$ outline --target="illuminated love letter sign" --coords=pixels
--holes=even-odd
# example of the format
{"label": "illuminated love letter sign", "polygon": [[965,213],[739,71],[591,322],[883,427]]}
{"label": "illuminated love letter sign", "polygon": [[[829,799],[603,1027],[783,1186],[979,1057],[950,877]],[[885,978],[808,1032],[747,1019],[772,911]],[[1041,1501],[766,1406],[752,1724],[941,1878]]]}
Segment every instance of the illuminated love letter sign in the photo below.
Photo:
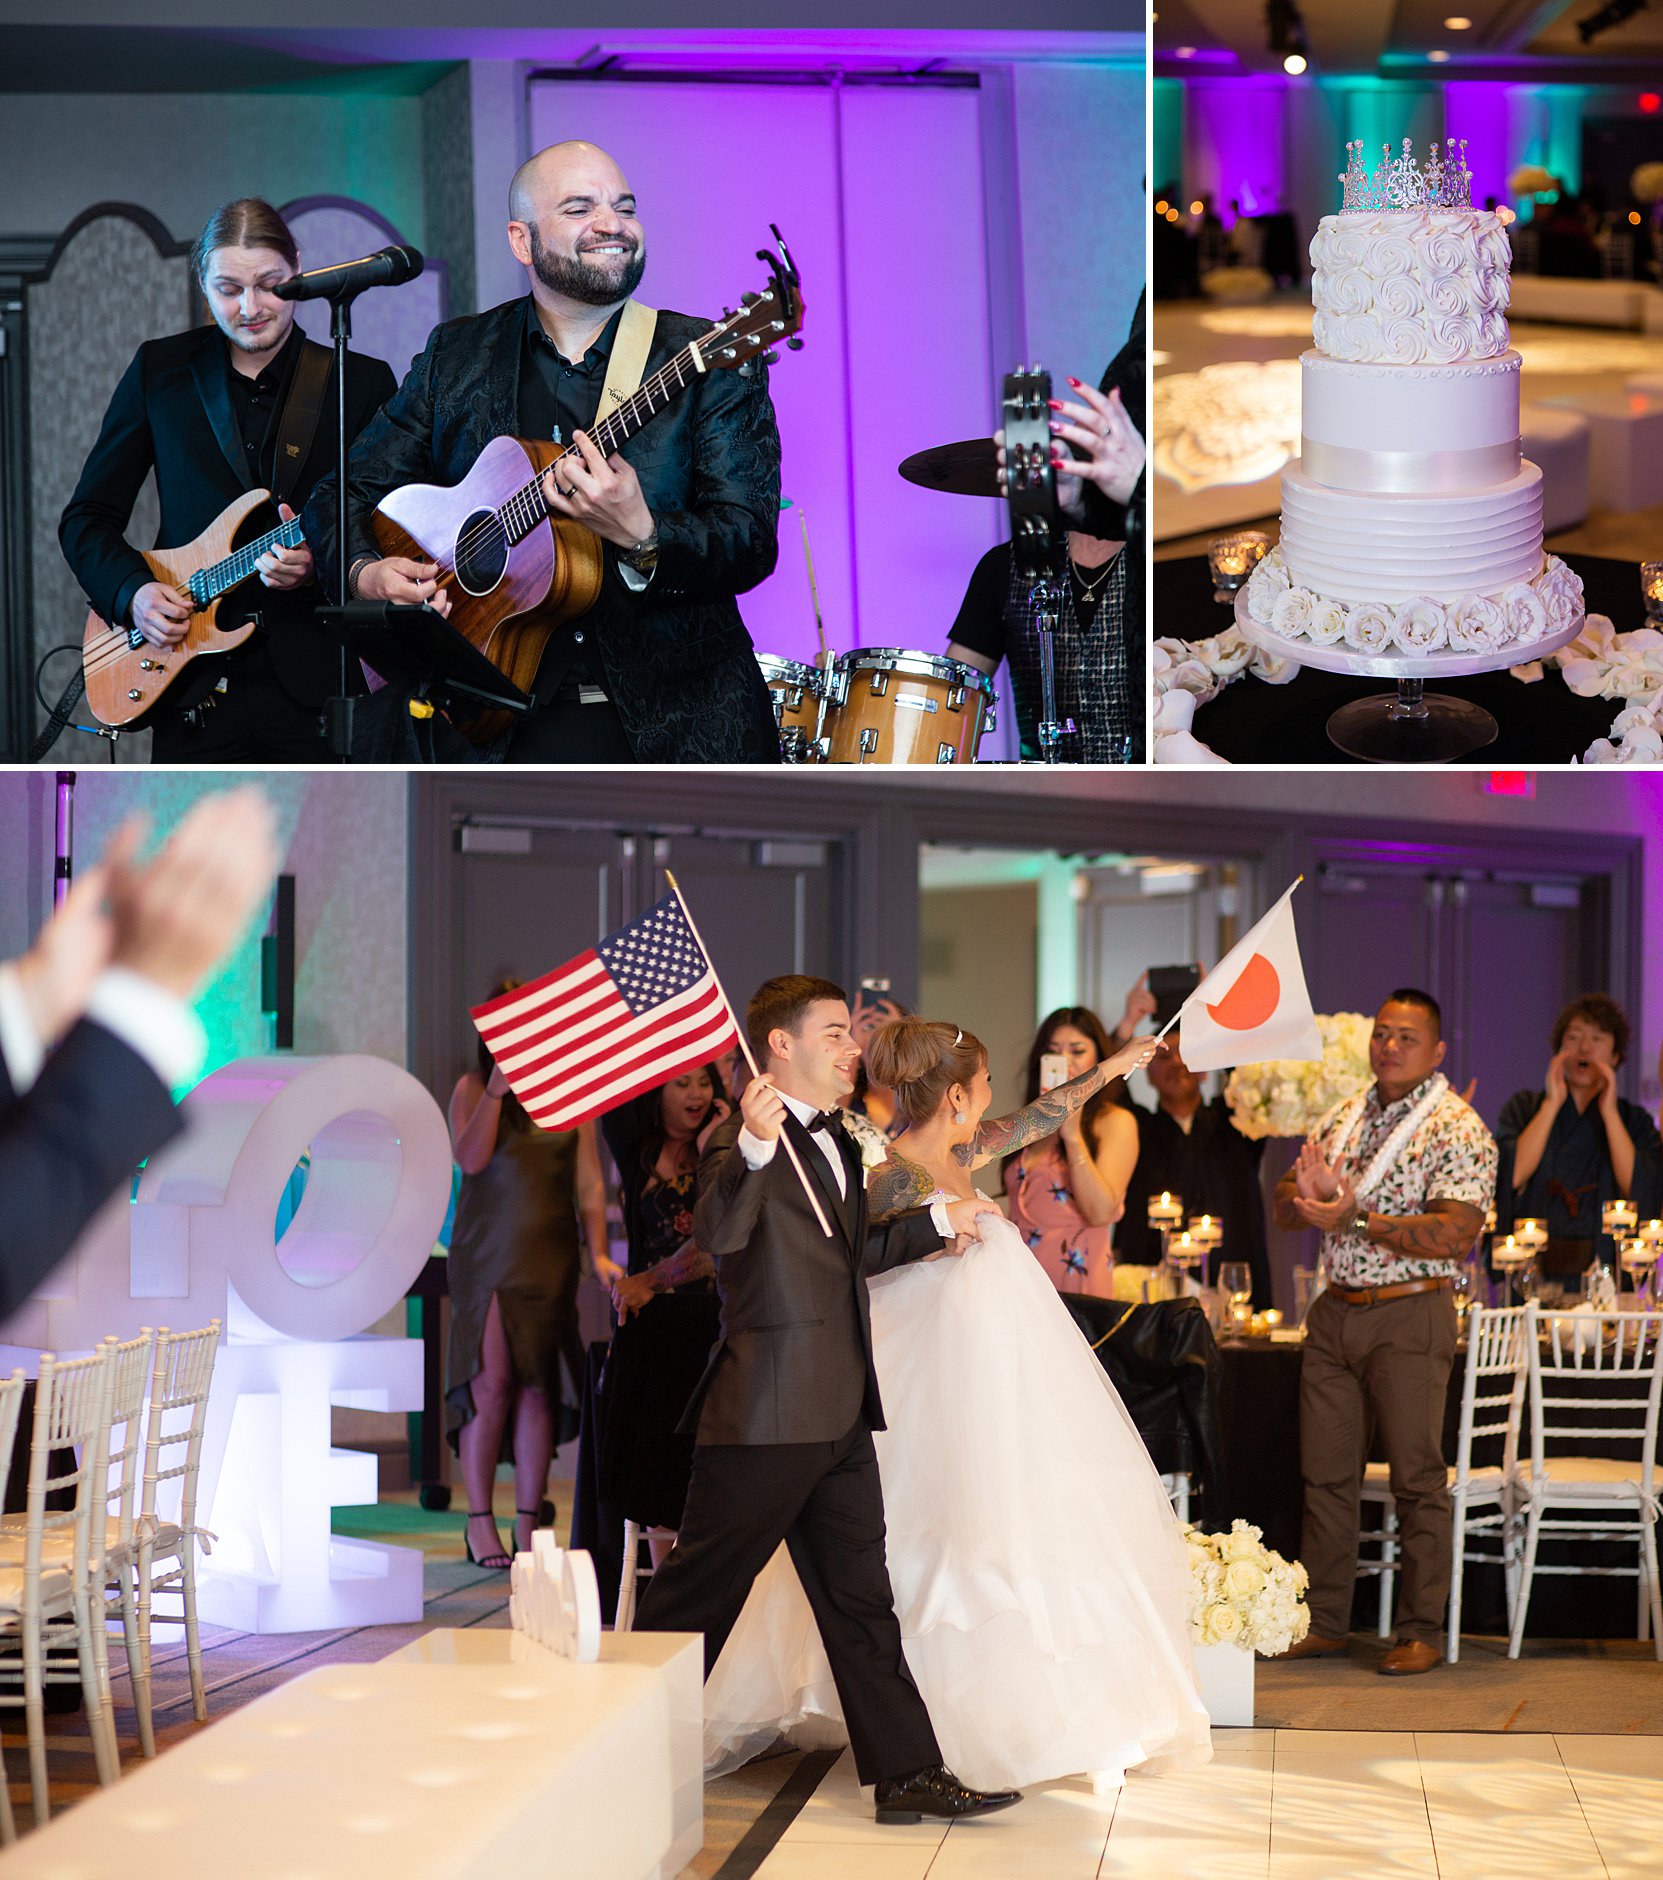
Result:
{"label": "illuminated love letter sign", "polygon": [[[331,1535],[331,1506],[376,1500],[375,1457],[330,1446],[330,1406],[390,1411],[422,1409],[420,1341],[362,1334],[402,1300],[431,1251],[450,1201],[451,1152],[445,1119],[430,1094],[402,1068],[372,1057],[242,1059],[213,1073],[185,1099],[186,1134],[146,1165],[131,1201],[122,1195],[107,1207],[40,1293],[8,1325],[11,1340],[68,1351],[154,1323],[184,1330],[220,1317],[227,1329],[216,1365],[203,1457],[198,1520],[218,1537],[200,1575],[200,1612],[211,1621],[266,1633],[415,1620],[421,1616],[421,1553]],[[278,1207],[304,1161],[304,1192],[280,1238]]]}

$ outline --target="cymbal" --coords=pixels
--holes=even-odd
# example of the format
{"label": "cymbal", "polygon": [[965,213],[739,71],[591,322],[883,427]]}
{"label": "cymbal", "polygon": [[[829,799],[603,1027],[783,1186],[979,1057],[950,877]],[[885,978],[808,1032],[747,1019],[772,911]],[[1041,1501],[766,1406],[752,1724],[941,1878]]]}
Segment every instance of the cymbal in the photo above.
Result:
{"label": "cymbal", "polygon": [[899,466],[900,475],[914,484],[940,492],[995,497],[1003,495],[998,483],[997,447],[991,438],[983,437],[926,449],[906,458]]}

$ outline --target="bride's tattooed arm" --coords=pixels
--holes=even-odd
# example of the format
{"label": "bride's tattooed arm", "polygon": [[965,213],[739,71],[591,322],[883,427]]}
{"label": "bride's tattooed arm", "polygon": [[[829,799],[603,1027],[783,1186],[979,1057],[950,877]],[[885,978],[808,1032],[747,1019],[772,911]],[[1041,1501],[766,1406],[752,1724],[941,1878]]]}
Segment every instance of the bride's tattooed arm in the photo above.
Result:
{"label": "bride's tattooed arm", "polygon": [[1112,1059],[1039,1096],[1035,1101],[1007,1116],[982,1122],[973,1141],[955,1146],[954,1159],[969,1168],[1009,1154],[1056,1132],[1069,1115],[1082,1108],[1103,1086],[1119,1073]]}
{"label": "bride's tattooed arm", "polygon": [[892,1156],[872,1172],[867,1191],[869,1215],[873,1223],[881,1223],[905,1211],[926,1205],[936,1195],[938,1184],[921,1165]]}

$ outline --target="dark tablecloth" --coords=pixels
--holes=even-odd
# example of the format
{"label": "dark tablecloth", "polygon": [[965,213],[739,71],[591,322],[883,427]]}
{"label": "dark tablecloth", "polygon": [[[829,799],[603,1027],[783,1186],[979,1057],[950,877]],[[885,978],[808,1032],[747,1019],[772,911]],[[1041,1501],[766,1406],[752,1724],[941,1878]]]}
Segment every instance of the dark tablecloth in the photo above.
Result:
{"label": "dark tablecloth", "polygon": [[[1303,1495],[1299,1458],[1299,1397],[1302,1346],[1254,1340],[1221,1346],[1219,1413],[1231,1519],[1244,1519],[1263,1529],[1266,1545],[1290,1558],[1298,1558]],[[1527,1628],[1528,1637],[1634,1637],[1636,1613],[1633,1579],[1537,1575],[1533,1586]],[[1463,1633],[1502,1634],[1508,1629],[1500,1569],[1467,1564],[1462,1619]],[[1465,1351],[1453,1367],[1445,1405],[1444,1451],[1451,1464],[1457,1453]],[[1354,1626],[1373,1630],[1377,1614],[1378,1581],[1359,1580]],[[1634,1548],[1615,1544],[1598,1550],[1578,1548],[1575,1558],[1591,1562],[1633,1564]],[[1489,1451],[1475,1444],[1475,1466],[1500,1462],[1498,1438]],[[1545,1540],[1541,1558],[1559,1559]],[[1609,1450],[1609,1445],[1590,1443],[1590,1451]]]}
{"label": "dark tablecloth", "polygon": [[[1245,675],[1196,713],[1194,735],[1231,763],[1324,764],[1355,762],[1328,740],[1325,727],[1332,711],[1354,700],[1393,689],[1389,681],[1349,678],[1307,667],[1287,685],[1271,686]],[[1606,735],[1623,701],[1578,698],[1552,669],[1536,684],[1524,685],[1505,671],[1436,683],[1435,690],[1473,702],[1493,714],[1500,728],[1497,739],[1464,761],[1483,766],[1530,766],[1579,760],[1592,740]],[[1153,634],[1193,641],[1216,635],[1235,623],[1231,609],[1213,601],[1211,576],[1204,556],[1157,563],[1154,570]],[[1566,562],[1583,578],[1588,611],[1607,615],[1621,632],[1644,625],[1636,563],[1609,559],[1566,555]]]}

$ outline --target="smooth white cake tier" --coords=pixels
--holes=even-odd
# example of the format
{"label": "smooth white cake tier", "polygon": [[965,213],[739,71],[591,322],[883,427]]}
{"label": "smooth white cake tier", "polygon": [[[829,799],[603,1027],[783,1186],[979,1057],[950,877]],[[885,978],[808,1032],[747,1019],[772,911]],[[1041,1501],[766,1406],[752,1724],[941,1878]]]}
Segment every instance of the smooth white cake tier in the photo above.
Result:
{"label": "smooth white cake tier", "polygon": [[1425,209],[1406,211],[1333,214],[1322,219],[1309,249],[1313,268],[1314,337],[1319,350],[1335,359],[1413,364],[1492,358],[1507,350],[1510,249],[1503,227],[1490,211]]}
{"label": "smooth white cake tier", "polygon": [[1463,494],[1334,490],[1312,480],[1297,461],[1283,471],[1281,544],[1292,581],[1334,600],[1395,603],[1421,596],[1450,598],[1491,591],[1535,578],[1543,563],[1542,483],[1540,469],[1526,460],[1514,478]]}
{"label": "smooth white cake tier", "polygon": [[1392,492],[1464,491],[1504,482],[1520,469],[1519,354],[1508,350],[1497,358],[1441,365],[1395,365],[1334,360],[1315,350],[1302,354],[1302,468],[1315,482],[1337,489]]}

